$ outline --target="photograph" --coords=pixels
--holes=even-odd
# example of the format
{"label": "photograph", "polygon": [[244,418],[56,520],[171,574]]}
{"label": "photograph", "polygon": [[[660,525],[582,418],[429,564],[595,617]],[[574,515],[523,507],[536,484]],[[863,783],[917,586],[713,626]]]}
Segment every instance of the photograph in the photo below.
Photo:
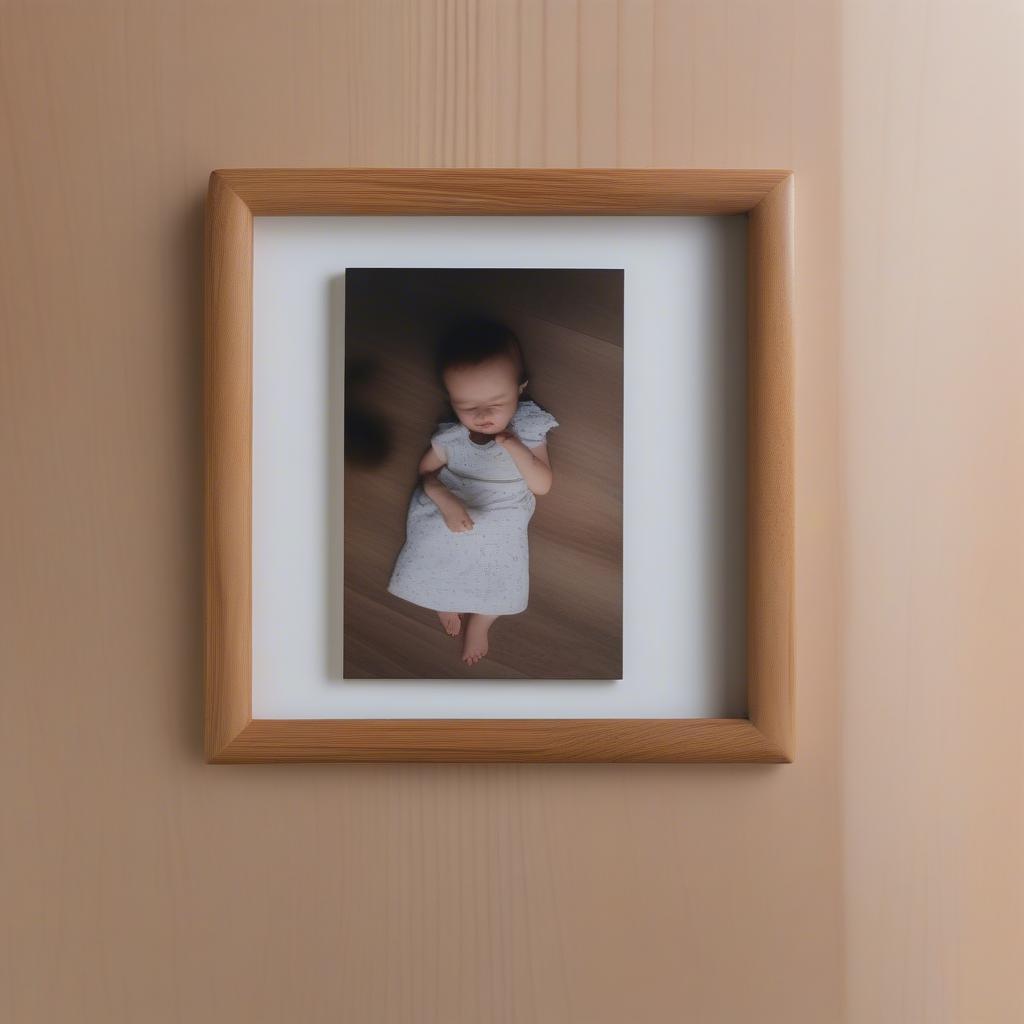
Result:
{"label": "photograph", "polygon": [[622,673],[623,270],[619,269],[416,269],[346,268],[344,295],[344,678],[618,679]]}

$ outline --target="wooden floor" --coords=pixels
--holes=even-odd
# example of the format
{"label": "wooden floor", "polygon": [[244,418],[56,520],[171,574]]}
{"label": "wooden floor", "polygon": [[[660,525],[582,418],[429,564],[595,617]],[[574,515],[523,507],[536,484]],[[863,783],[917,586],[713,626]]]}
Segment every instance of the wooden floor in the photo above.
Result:
{"label": "wooden floor", "polygon": [[[622,275],[616,271],[417,271],[350,272],[347,279],[345,346],[346,363],[344,517],[344,678],[542,678],[617,679],[622,673]],[[540,498],[530,526],[530,602],[525,613],[500,618],[491,629],[490,654],[470,669],[460,661],[461,642],[445,636],[435,613],[390,595],[385,587],[405,536],[405,519],[418,463],[436,423],[445,417],[444,395],[432,384],[432,341],[453,316],[466,311],[492,314],[515,329],[523,344],[531,377],[527,394],[560,420],[548,439],[555,484]]]}

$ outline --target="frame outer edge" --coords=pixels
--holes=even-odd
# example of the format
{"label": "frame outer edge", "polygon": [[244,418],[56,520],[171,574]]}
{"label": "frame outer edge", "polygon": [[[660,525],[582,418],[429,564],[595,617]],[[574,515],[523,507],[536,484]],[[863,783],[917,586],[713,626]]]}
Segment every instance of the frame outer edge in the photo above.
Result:
{"label": "frame outer edge", "polygon": [[750,419],[748,426],[748,713],[752,722],[790,763],[795,755],[795,667],[794,378],[793,314],[794,263],[794,179],[791,173],[749,213],[748,266],[748,407]]}
{"label": "frame outer edge", "polygon": [[204,744],[207,761],[213,761],[251,722],[252,640],[252,288],[253,219],[250,209],[215,171],[210,176],[205,208],[204,241],[204,684],[205,691]]}
{"label": "frame outer edge", "polygon": [[[559,208],[579,171],[486,170],[461,173],[440,169],[379,169],[387,184],[369,201],[348,202],[344,197],[358,194],[360,180],[375,180],[376,169],[217,169],[210,174],[204,226],[204,741],[207,762],[218,763],[282,761],[506,761],[593,762],[636,761],[789,763],[794,757],[794,637],[793,174],[788,171],[597,171],[586,179],[615,193],[607,212],[622,214],[649,212],[711,214],[748,212],[748,329],[748,719],[651,721],[637,734],[635,720],[564,722],[575,730],[568,735],[556,721],[515,723],[523,727],[541,726],[543,735],[469,739],[462,730],[484,723],[444,722],[435,736],[423,735],[428,722],[326,720],[315,723],[252,720],[252,387],[253,215],[300,213],[293,188],[311,188],[305,213],[377,212],[425,212],[436,203],[452,202],[454,182],[469,186],[471,172],[486,193],[462,212],[568,212]],[[507,177],[553,190],[546,198],[530,199],[517,209],[502,209],[492,190]],[[407,173],[415,183],[416,197],[396,196],[392,187]],[[691,748],[685,738],[698,723],[714,732]],[[641,199],[627,181],[653,191],[657,200]],[[704,187],[729,193],[726,201],[708,200]],[[699,197],[679,200],[678,188],[694,186]],[[604,728],[618,726],[622,739],[604,734]],[[421,187],[435,194],[425,203]]]}
{"label": "frame outer edge", "polygon": [[406,762],[479,763],[702,763],[759,764],[787,762],[787,756],[747,719],[644,719],[522,720],[502,719],[416,720],[262,719],[253,721],[214,757],[217,763]]}
{"label": "frame outer edge", "polygon": [[765,198],[790,172],[781,170],[672,168],[489,168],[372,167],[312,168],[226,168],[215,171],[256,215],[449,215],[631,215],[739,214],[750,210]]}

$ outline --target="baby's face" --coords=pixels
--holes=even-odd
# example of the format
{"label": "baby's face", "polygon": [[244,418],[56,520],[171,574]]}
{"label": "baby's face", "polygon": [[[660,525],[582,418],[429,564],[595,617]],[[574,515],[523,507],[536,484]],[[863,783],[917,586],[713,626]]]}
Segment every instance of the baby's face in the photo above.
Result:
{"label": "baby's face", "polygon": [[452,407],[461,422],[471,430],[486,434],[494,434],[504,431],[516,410],[520,393],[525,384],[521,385],[517,382],[516,369],[511,359],[496,357],[478,365],[452,368],[445,372],[444,381]]}

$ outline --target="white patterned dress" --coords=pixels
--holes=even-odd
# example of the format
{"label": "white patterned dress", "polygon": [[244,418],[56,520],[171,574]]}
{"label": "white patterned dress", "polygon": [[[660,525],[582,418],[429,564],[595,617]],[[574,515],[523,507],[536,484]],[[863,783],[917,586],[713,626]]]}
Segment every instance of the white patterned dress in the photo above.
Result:
{"label": "white patterned dress", "polygon": [[[387,589],[390,593],[418,605],[439,611],[492,614],[515,614],[527,609],[529,589],[528,525],[537,503],[510,454],[494,440],[481,445],[471,440],[467,426],[451,421],[439,424],[430,443],[447,461],[437,478],[464,503],[475,526],[460,534],[450,530],[437,506],[418,483],[413,492],[407,516],[405,543],[397,558]],[[543,443],[549,430],[559,425],[554,417],[530,400],[521,401],[508,427],[530,448]]]}

